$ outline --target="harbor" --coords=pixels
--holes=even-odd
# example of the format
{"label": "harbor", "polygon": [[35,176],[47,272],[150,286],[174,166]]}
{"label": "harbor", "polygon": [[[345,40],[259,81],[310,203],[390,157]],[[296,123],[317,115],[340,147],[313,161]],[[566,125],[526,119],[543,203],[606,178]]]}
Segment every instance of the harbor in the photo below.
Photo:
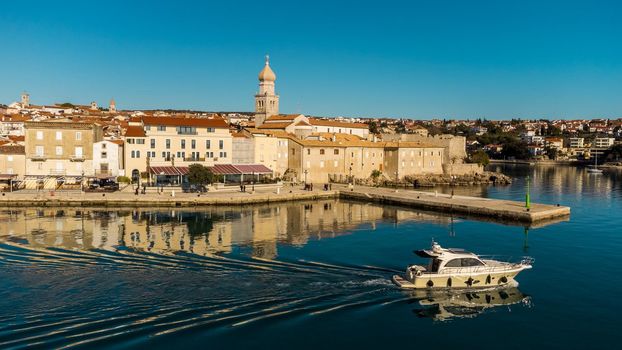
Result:
{"label": "harbor", "polygon": [[571,208],[557,204],[529,203],[528,209],[525,202],[441,193],[434,191],[421,191],[406,189],[395,189],[383,187],[349,186],[335,184],[325,189],[318,185],[311,191],[305,190],[299,186],[258,187],[256,191],[243,192],[235,189],[202,193],[184,193],[179,191],[151,192],[140,194],[128,190],[109,193],[86,193],[78,191],[70,192],[36,192],[20,191],[12,193],[4,193],[0,198],[0,205],[7,207],[56,207],[60,206],[79,207],[189,207],[225,205],[231,206],[293,201],[331,199],[342,199],[393,205],[440,213],[464,215],[477,219],[532,224],[551,220],[569,218]]}

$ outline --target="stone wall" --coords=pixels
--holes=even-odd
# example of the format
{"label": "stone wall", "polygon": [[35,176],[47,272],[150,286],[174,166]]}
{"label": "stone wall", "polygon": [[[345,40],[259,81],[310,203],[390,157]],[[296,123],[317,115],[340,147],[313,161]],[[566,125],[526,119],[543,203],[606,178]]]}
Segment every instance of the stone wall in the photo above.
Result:
{"label": "stone wall", "polygon": [[484,171],[483,166],[475,163],[459,163],[461,164],[455,163],[457,164],[443,164],[443,168],[444,174],[451,175],[465,175],[470,174],[481,173]]}

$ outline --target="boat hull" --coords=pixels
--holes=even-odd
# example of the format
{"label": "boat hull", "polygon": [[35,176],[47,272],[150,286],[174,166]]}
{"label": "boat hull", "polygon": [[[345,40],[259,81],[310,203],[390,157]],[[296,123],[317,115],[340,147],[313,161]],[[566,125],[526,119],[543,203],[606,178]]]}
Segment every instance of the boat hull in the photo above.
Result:
{"label": "boat hull", "polygon": [[523,267],[515,269],[493,272],[466,274],[453,274],[449,275],[439,274],[423,274],[420,276],[416,276],[412,279],[402,276],[394,275],[392,279],[395,284],[404,289],[449,289],[480,288],[486,288],[510,285],[518,285],[514,278],[527,267]]}

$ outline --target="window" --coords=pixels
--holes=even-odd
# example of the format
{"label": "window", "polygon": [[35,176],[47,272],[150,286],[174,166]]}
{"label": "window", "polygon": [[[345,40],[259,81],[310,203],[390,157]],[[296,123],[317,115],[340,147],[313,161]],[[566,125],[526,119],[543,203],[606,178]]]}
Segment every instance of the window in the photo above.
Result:
{"label": "window", "polygon": [[226,158],[227,156],[227,152],[221,152],[219,153],[221,158]]}
{"label": "window", "polygon": [[136,139],[136,144],[145,144],[145,139],[139,138],[141,139]]}
{"label": "window", "polygon": [[310,149],[307,149],[307,155],[310,155],[311,151],[310,153]]}
{"label": "window", "polygon": [[135,142],[136,141],[132,138],[128,138],[127,140],[126,138],[126,142],[129,144],[134,144]]}
{"label": "window", "polygon": [[75,140],[82,140],[82,133],[80,132],[76,132],[75,135]]}
{"label": "window", "polygon": [[101,152],[101,157],[102,159],[106,159],[107,157],[107,152]]}
{"label": "window", "polygon": [[[80,162],[76,162],[75,165],[76,171],[79,173],[81,173],[83,169],[83,164]],[[102,165],[103,167],[103,164]]]}
{"label": "window", "polygon": [[194,140],[191,140],[191,147],[192,149],[196,149],[196,140],[192,139]]}
{"label": "window", "polygon": [[170,149],[171,144],[171,140],[170,139],[166,139],[165,141],[166,147],[166,149]]}
{"label": "window", "polygon": [[477,259],[473,258],[458,258],[450,261],[444,266],[447,267],[466,267],[481,266],[485,265],[482,262]]}
{"label": "window", "polygon": [[157,128],[157,131],[166,131],[166,126],[159,125]]}
{"label": "window", "polygon": [[215,128],[207,128],[207,132],[210,133],[211,133],[215,132]]}
{"label": "window", "polygon": [[338,161],[336,160],[334,160],[334,167],[337,168],[338,166]]}
{"label": "window", "polygon": [[339,149],[334,149],[334,155],[339,155]]}
{"label": "window", "polygon": [[473,258],[462,258],[462,265],[463,267],[478,266],[483,266],[484,264],[482,262],[477,259]]}
{"label": "window", "polygon": [[319,151],[320,155],[324,155],[325,154],[325,150],[324,149],[320,149],[320,153]]}
{"label": "window", "polygon": [[224,147],[224,140],[219,140],[219,149],[223,149]]}
{"label": "window", "polygon": [[195,127],[185,126],[178,126],[177,129],[177,133],[181,135],[195,135],[197,134],[196,129]]}
{"label": "window", "polygon": [[461,259],[457,258],[459,259],[454,259],[450,261],[446,264],[445,263],[445,267],[461,267]]}
{"label": "window", "polygon": [[156,148],[156,140],[154,139],[150,139],[150,147],[153,148],[151,149]]}
{"label": "window", "polygon": [[41,131],[36,131],[36,139],[39,140],[43,140],[43,132]]}
{"label": "window", "polygon": [[146,131],[150,131],[151,130],[151,126],[150,125],[146,125],[145,128]]}
{"label": "window", "polygon": [[63,147],[61,146],[56,146],[55,149],[55,154],[58,156],[62,156],[63,154]]}
{"label": "window", "polygon": [[44,147],[42,146],[36,146],[35,149],[35,154],[38,156],[43,156],[44,154]]}
{"label": "window", "polygon": [[62,132],[60,131],[56,131],[55,136],[56,136],[55,139],[58,140],[62,140]]}
{"label": "window", "polygon": [[106,149],[107,148],[107,144],[106,143],[102,143],[102,149]]}
{"label": "window", "polygon": [[7,157],[7,161],[10,162],[14,161],[13,160],[13,155],[8,155]]}
{"label": "window", "polygon": [[180,145],[182,149],[185,149],[186,143],[184,139],[182,139]]}
{"label": "window", "polygon": [[206,158],[214,158],[214,153],[212,152],[206,152]]}
{"label": "window", "polygon": [[206,140],[206,149],[210,149],[211,147],[211,140]]}
{"label": "window", "polygon": [[323,160],[321,161],[320,162],[320,168],[324,168],[324,164],[325,165]]}

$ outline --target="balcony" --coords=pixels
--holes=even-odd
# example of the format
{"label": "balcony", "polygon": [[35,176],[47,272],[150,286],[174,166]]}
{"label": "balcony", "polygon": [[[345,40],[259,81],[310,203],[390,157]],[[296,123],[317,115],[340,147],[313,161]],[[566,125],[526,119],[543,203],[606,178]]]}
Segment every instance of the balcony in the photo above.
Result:
{"label": "balcony", "polygon": [[95,170],[95,176],[112,176],[112,171],[110,170]]}
{"label": "balcony", "polygon": [[29,158],[33,161],[46,161],[48,157],[46,155],[42,154],[34,154],[29,156]]}
{"label": "balcony", "polygon": [[183,161],[188,162],[201,162],[205,161],[205,158],[199,157],[191,157],[187,158],[183,158]]}
{"label": "balcony", "polygon": [[84,155],[71,155],[70,157],[70,161],[75,162],[84,162],[85,160],[85,159]]}

